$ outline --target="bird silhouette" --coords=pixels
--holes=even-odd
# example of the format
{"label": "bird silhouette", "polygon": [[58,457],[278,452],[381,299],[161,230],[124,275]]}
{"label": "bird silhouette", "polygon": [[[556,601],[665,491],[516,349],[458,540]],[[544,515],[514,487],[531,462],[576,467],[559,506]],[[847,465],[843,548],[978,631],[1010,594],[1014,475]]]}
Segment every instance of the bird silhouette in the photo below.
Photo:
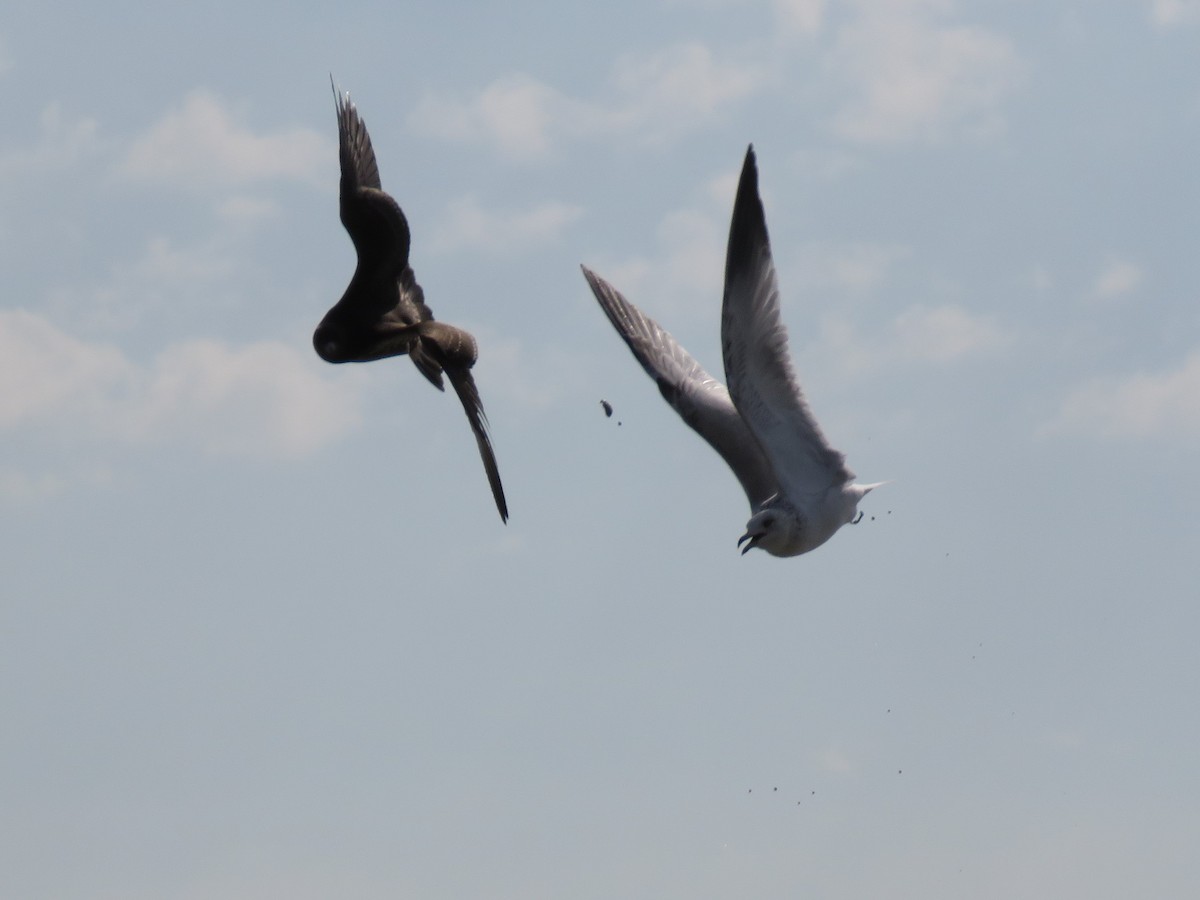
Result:
{"label": "bird silhouette", "polygon": [[407,354],[420,372],[439,390],[444,390],[443,374],[448,378],[462,404],[475,438],[500,517],[507,522],[508,510],[483,407],[471,370],[478,357],[477,342],[469,332],[435,319],[409,262],[411,236],[408,222],[398,203],[382,188],[378,166],[368,131],[354,104],[334,87],[339,132],[340,188],[340,218],[358,253],[356,270],[341,299],[328,311],[314,332],[313,343],[318,356],[330,363],[364,362]]}
{"label": "bird silhouette", "polygon": [[786,331],[780,317],[778,285],[758,185],[757,160],[751,145],[746,154],[735,201],[727,249],[721,332],[723,358],[728,387],[711,377],[674,338],[585,265],[582,271],[602,309],[667,401],[683,419],[721,455],[741,483],[753,512],[739,543],[743,554],[756,546],[775,556],[795,556],[817,548],[854,517],[859,499],[879,484],[856,485],[841,453],[831,447],[817,423],[796,380],[788,354]]}

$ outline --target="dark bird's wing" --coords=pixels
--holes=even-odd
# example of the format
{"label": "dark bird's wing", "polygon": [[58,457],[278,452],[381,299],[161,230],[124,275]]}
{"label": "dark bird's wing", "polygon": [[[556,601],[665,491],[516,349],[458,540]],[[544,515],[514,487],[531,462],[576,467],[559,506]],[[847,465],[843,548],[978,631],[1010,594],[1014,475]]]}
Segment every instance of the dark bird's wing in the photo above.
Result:
{"label": "dark bird's wing", "polygon": [[[358,256],[356,278],[377,276],[399,278],[408,266],[410,243],[410,230],[404,214],[394,199],[382,190],[377,162],[366,126],[348,95],[339,94],[334,88],[338,120],[340,170],[340,217],[355,246]],[[365,292],[362,296],[372,296],[374,292]]]}
{"label": "dark bird's wing", "polygon": [[854,479],[841,453],[830,446],[812,413],[797,382],[788,353],[786,330],[781,320],[778,284],[770,250],[763,206],[758,193],[756,161],[752,146],[747,152],[734,206],[728,245],[722,318],[722,346],[727,379],[734,404],[769,460],[784,493],[790,497],[810,495]]}
{"label": "dark bird's wing", "polygon": [[777,483],[769,463],[735,407],[725,386],[710,376],[673,337],[626,299],[607,282],[585,267],[581,267],[589,286],[612,324],[647,373],[657,384],[662,395],[686,423],[712,446],[728,464],[741,484],[753,509],[777,491]]}

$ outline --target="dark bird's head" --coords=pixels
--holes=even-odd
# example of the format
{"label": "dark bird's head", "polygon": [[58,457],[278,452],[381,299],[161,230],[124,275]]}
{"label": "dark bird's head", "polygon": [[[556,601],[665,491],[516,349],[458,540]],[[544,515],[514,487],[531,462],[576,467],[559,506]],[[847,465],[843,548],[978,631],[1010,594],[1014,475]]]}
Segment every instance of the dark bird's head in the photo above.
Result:
{"label": "dark bird's head", "polygon": [[325,362],[336,363],[347,361],[345,336],[342,329],[322,322],[314,332],[313,341],[315,351]]}

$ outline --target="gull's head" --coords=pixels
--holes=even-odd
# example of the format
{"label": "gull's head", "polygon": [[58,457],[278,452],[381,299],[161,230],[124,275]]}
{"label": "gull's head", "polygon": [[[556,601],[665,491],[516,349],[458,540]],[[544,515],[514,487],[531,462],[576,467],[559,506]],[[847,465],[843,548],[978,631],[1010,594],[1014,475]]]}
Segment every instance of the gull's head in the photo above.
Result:
{"label": "gull's head", "polygon": [[775,556],[792,556],[810,549],[803,545],[801,524],[797,516],[789,510],[781,506],[766,508],[752,516],[747,525],[746,532],[738,541],[743,555],[753,548],[762,549]]}

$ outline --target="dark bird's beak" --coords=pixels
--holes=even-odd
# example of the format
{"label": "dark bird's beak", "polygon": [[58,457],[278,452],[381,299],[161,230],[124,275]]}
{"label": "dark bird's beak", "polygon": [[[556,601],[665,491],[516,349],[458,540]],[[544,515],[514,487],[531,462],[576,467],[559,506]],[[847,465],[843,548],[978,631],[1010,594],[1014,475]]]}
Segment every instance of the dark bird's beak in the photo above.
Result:
{"label": "dark bird's beak", "polygon": [[739,538],[737,543],[740,547],[745,541],[745,545],[741,551],[741,555],[745,555],[749,550],[757,546],[758,542],[762,534],[752,534],[748,532]]}

